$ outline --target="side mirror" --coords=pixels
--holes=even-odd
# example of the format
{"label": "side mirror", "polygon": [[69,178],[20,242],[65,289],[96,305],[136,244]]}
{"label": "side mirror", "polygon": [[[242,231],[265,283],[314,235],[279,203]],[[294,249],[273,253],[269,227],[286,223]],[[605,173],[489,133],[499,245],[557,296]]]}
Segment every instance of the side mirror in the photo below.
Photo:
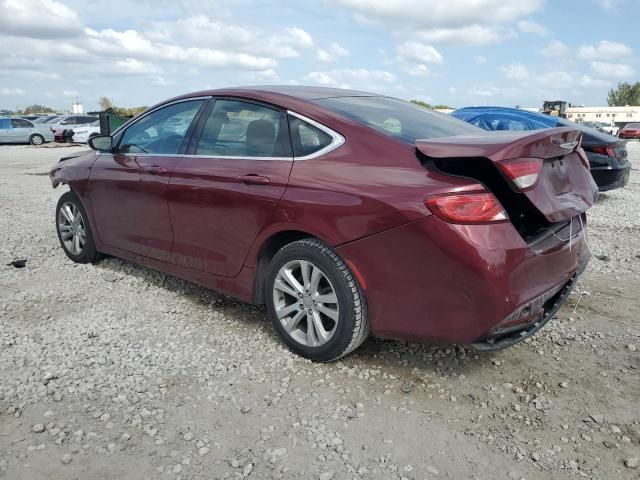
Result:
{"label": "side mirror", "polygon": [[88,143],[89,147],[97,151],[104,152],[112,152],[112,137],[107,135],[98,135],[88,139]]}

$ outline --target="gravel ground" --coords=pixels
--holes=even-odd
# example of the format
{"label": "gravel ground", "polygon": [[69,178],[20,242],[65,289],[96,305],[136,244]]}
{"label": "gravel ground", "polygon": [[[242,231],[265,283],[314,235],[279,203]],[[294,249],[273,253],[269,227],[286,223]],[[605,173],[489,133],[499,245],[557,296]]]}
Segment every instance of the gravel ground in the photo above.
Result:
{"label": "gravel ground", "polygon": [[[0,146],[0,443],[0,477],[15,479],[320,479],[563,479],[567,478],[640,479],[640,297],[640,173],[634,169],[628,188],[604,194],[589,214],[590,244],[595,256],[574,294],[552,322],[530,342],[493,354],[479,354],[466,348],[371,340],[353,355],[334,364],[314,364],[289,353],[273,333],[263,310],[142,267],[111,258],[90,266],[72,264],[63,254],[54,232],[53,211],[60,191],[51,190],[46,172],[55,160],[79,147],[44,148]],[[27,268],[17,269],[3,265],[18,257],[28,259]],[[637,169],[640,165],[640,142],[628,146]]]}

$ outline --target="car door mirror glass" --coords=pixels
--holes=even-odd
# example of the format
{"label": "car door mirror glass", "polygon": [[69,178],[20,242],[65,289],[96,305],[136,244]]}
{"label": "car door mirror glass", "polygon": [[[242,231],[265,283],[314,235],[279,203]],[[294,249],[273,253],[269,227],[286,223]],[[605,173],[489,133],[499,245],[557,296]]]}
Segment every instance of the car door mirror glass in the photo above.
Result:
{"label": "car door mirror glass", "polygon": [[88,145],[93,149],[97,151],[106,152],[112,152],[112,137],[105,135],[99,135],[88,139]]}

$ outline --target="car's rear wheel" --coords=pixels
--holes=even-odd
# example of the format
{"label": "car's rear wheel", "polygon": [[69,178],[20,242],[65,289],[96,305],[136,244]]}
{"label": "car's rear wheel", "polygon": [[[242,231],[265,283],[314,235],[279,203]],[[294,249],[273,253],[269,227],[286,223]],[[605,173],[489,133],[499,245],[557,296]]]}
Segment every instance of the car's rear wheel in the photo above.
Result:
{"label": "car's rear wheel", "polygon": [[332,361],[348,354],[360,346],[369,334],[369,323],[364,295],[355,277],[337,253],[318,240],[306,239],[291,243],[280,250],[272,260],[267,281],[267,307],[275,328],[284,341],[294,352],[316,361]]}
{"label": "car's rear wheel", "polygon": [[44,142],[44,138],[42,135],[38,134],[32,134],[29,139],[29,143],[32,145],[37,146],[42,145]]}
{"label": "car's rear wheel", "polygon": [[79,199],[74,192],[69,191],[62,195],[58,202],[56,210],[56,230],[61,245],[66,255],[73,261],[77,263],[93,263],[99,259],[99,255],[97,251],[86,212]]}

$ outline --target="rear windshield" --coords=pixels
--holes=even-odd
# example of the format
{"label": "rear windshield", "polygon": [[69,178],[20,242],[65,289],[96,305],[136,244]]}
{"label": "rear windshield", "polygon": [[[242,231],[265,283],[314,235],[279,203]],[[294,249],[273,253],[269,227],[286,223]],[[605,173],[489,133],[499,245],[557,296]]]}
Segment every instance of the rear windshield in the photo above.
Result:
{"label": "rear windshield", "polygon": [[386,97],[375,97],[345,97],[327,98],[314,100],[315,103],[357,122],[370,127],[384,134],[413,145],[417,139],[424,139],[469,134],[482,134],[486,133],[481,129],[456,118],[397,99]]}

